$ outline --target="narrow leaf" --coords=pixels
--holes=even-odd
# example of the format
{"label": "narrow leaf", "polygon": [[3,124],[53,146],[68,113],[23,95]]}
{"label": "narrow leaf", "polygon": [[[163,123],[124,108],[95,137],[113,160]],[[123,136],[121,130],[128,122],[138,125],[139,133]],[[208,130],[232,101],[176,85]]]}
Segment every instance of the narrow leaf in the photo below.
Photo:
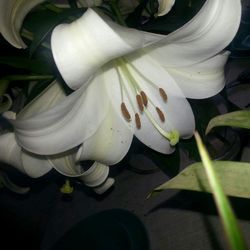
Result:
{"label": "narrow leaf", "polygon": [[206,134],[210,132],[214,127],[223,126],[230,126],[234,127],[250,129],[250,110],[243,110],[241,111],[237,111],[214,117],[215,118],[211,119],[208,125],[206,130]]}
{"label": "narrow leaf", "polygon": [[243,250],[247,249],[241,231],[237,222],[237,220],[229,202],[224,192],[220,181],[215,170],[209,155],[198,133],[195,133],[195,136],[198,148],[208,179],[209,184],[211,188],[213,195],[220,217],[222,221],[223,227],[231,249],[234,250]]}
{"label": "narrow leaf", "polygon": [[50,80],[54,78],[54,76],[52,75],[11,75],[9,76],[4,76],[6,77],[2,78],[2,80],[15,81],[25,81],[42,80]]}

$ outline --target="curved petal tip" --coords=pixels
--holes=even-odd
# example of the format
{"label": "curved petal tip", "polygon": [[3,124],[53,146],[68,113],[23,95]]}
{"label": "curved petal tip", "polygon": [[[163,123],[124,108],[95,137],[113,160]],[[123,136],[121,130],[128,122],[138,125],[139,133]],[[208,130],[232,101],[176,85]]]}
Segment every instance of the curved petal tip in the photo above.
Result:
{"label": "curved petal tip", "polygon": [[37,5],[45,1],[46,0],[1,0],[0,3],[0,31],[3,37],[13,46],[17,48],[26,48],[26,46],[21,37],[19,33],[24,19],[25,17],[30,11],[32,9]]}

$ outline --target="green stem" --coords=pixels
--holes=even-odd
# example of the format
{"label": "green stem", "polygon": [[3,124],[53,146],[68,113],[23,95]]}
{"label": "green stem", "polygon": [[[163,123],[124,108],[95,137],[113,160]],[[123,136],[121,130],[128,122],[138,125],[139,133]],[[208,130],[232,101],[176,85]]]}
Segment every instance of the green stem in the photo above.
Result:
{"label": "green stem", "polygon": [[27,81],[38,80],[45,80],[52,79],[55,77],[52,75],[10,75],[12,76],[7,76],[3,78],[2,79],[2,80],[15,81],[24,81],[29,80]]}
{"label": "green stem", "polygon": [[112,11],[116,18],[118,23],[123,26],[127,26],[118,7],[117,5],[117,1],[113,0],[109,0],[109,3]]}
{"label": "green stem", "polygon": [[240,229],[236,219],[235,215],[229,202],[223,190],[222,186],[216,173],[209,155],[198,133],[196,131],[195,137],[200,155],[203,163],[214,198],[217,208],[221,218],[224,229],[232,250],[246,250],[247,248]]}

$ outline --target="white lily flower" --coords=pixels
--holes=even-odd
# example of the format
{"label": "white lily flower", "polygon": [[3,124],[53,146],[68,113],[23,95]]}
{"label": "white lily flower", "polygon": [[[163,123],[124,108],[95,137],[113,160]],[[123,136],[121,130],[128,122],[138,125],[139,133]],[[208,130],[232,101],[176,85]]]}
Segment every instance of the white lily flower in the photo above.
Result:
{"label": "white lily flower", "polygon": [[[152,34],[122,27],[99,15],[90,9],[78,20],[70,24],[60,25],[52,32],[52,49],[55,61],[64,79],[69,86],[77,91],[66,97],[57,86],[53,91],[53,85],[32,103],[25,108],[12,122],[15,128],[15,137],[12,136],[11,142],[16,148],[17,161],[12,163],[10,158],[1,160],[10,162],[22,171],[28,173],[23,164],[19,166],[20,157],[26,159],[27,164],[41,160],[48,168],[53,167],[63,174],[70,176],[78,176],[82,175],[86,185],[98,185],[104,184],[104,189],[100,188],[97,192],[102,192],[113,184],[113,180],[107,179],[107,165],[113,165],[120,161],[126,154],[131,144],[133,135],[137,136],[143,143],[161,153],[171,153],[180,136],[184,138],[190,137],[194,130],[194,116],[185,97],[198,98],[205,98],[217,93],[224,87],[224,78],[223,69],[229,52],[220,52],[233,38],[239,26],[241,10],[240,0],[208,0],[194,18],[180,29],[167,36]],[[88,173],[82,171],[79,162],[83,160],[96,160]],[[35,170],[34,176],[40,176]]]}
{"label": "white lily flower", "polygon": [[228,52],[220,52],[233,38],[239,26],[241,14],[241,0],[207,0],[197,15],[189,22],[178,30],[167,36],[152,34],[122,27],[102,17],[90,9],[80,18],[72,23],[57,26],[52,35],[52,49],[55,61],[64,79],[69,86],[77,90],[49,109],[32,115],[26,113],[18,115],[17,120],[13,122],[18,143],[27,150],[36,154],[47,155],[57,154],[78,148],[77,160],[94,160],[107,165],[113,165],[120,161],[126,154],[131,144],[134,135],[146,145],[159,152],[167,154],[173,152],[174,148],[180,137],[185,138],[192,136],[195,127],[193,113],[185,97],[198,98],[206,98],[219,92],[224,87],[224,79],[223,68],[228,56]]}
{"label": "white lily flower", "polygon": [[172,8],[175,2],[175,0],[158,0],[159,5],[158,10],[157,16],[162,16],[168,13]]}
{"label": "white lily flower", "polygon": [[30,10],[40,3],[44,2],[46,0],[1,0],[0,3],[0,32],[5,39],[12,45],[17,48],[26,48],[26,46],[21,37],[19,33],[24,19]]}
{"label": "white lily flower", "polygon": [[[87,186],[92,188],[96,193],[101,194],[111,187],[114,183],[113,179],[108,177],[109,169],[106,165],[96,162],[86,171],[84,171],[79,162],[79,147],[76,147],[71,150],[57,154],[48,156],[46,155],[38,155],[27,151],[20,147],[18,144],[14,133],[9,133],[0,135],[0,161],[9,164],[21,172],[33,178],[38,178],[50,171],[53,168],[63,175],[71,177],[79,177],[82,182]],[[65,93],[58,82],[54,81],[49,87],[30,103],[21,111],[21,116],[32,115],[41,112],[54,106],[59,102],[63,101],[66,97]],[[16,114],[10,111],[4,113],[4,117],[13,122],[16,118]]]}

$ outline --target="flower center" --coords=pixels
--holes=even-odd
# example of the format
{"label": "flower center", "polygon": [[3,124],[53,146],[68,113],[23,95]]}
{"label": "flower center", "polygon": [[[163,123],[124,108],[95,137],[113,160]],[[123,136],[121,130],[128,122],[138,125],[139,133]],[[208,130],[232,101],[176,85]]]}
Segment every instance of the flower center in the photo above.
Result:
{"label": "flower center", "polygon": [[[124,91],[131,105],[134,115],[134,121],[138,130],[142,128],[141,119],[141,115],[144,113],[147,117],[151,123],[158,131],[161,135],[168,139],[172,146],[176,145],[179,141],[179,132],[175,129],[169,132],[165,131],[160,125],[166,121],[165,116],[163,112],[160,107],[156,106],[146,93],[141,87],[141,85],[134,77],[135,73],[137,73],[150,84],[157,88],[159,96],[165,105],[167,104],[168,98],[166,91],[164,89],[157,86],[151,81],[144,76],[132,65],[124,58],[119,58],[114,61],[115,67],[117,71],[119,77],[121,88],[121,95],[122,99],[121,108],[121,112],[124,118],[127,122],[131,122],[132,118],[124,100]],[[149,105],[152,105],[153,109],[157,115],[158,119],[155,118],[153,113],[149,109]],[[129,94],[128,85],[133,94]],[[125,78],[128,84],[125,84],[124,80]],[[136,103],[137,107],[133,104]]]}

